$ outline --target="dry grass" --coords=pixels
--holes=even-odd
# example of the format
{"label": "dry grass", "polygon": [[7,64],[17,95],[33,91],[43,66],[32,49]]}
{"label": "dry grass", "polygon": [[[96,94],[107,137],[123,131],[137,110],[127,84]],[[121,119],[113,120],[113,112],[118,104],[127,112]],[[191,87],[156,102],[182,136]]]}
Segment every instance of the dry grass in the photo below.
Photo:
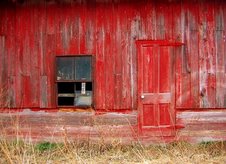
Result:
{"label": "dry grass", "polygon": [[0,163],[22,163],[20,164],[29,163],[162,163],[179,163],[177,164],[186,163],[198,163],[196,164],[205,163],[226,163],[226,142],[213,142],[198,144],[191,144],[183,142],[172,143],[167,145],[163,146],[152,145],[147,147],[137,144],[129,145],[123,145],[115,141],[110,144],[98,143],[92,143],[88,141],[79,141],[71,143],[59,143],[57,144],[45,142],[46,143],[38,143],[34,144],[30,143],[26,143],[21,141],[9,141],[2,139],[0,142]]}

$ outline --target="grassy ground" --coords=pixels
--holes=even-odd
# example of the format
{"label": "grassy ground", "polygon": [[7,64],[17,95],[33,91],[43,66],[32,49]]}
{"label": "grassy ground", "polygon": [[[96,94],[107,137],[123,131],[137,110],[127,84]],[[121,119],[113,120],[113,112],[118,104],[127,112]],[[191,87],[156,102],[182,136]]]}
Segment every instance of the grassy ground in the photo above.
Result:
{"label": "grassy ground", "polygon": [[29,143],[25,143],[21,141],[12,141],[0,140],[0,163],[22,163],[20,164],[29,163],[75,163],[143,163],[157,163],[162,164],[179,163],[177,164],[196,163],[198,164],[203,163],[210,163],[217,164],[226,163],[226,142],[212,142],[197,144],[191,144],[183,142],[173,143],[167,145],[161,146],[153,145],[146,147],[139,144],[125,145],[120,144],[119,142],[115,141],[110,144],[98,143],[93,143],[86,141],[79,141],[71,143],[66,142],[64,143],[52,143],[46,142],[33,144]]}

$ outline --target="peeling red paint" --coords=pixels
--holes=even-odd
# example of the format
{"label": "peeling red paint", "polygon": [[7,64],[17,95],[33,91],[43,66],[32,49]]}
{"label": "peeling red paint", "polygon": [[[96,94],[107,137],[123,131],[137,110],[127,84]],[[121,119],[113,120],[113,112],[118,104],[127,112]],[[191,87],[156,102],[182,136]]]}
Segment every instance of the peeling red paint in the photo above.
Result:
{"label": "peeling red paint", "polygon": [[[226,105],[226,64],[225,41],[226,3],[222,1],[188,1],[184,0],[178,1],[159,1],[155,0],[139,1],[100,1],[50,1],[52,2],[28,0],[24,1],[8,1],[5,5],[1,1],[0,14],[0,88],[6,90],[0,98],[2,102],[0,107],[12,111],[26,108],[38,110],[57,111],[56,101],[55,66],[55,56],[92,55],[94,60],[94,106],[97,113],[119,112],[125,113],[137,110],[140,118],[140,111],[144,112],[147,119],[145,124],[160,122],[167,122],[170,127],[186,127],[179,130],[184,138],[192,136],[188,135],[189,130],[195,133],[199,130],[207,130],[210,135],[209,127],[216,131],[219,127],[219,133],[225,138],[225,120],[220,121],[220,115],[213,119],[219,120],[219,124],[210,122],[206,125],[198,120],[194,120],[194,124],[186,123],[187,117],[180,118],[181,114],[190,115],[189,111],[205,112],[214,115],[214,110],[221,110],[224,116]],[[162,71],[160,80],[155,80],[155,86],[151,86],[151,71],[156,60],[153,60],[151,65],[141,65],[140,51],[150,55],[151,51],[149,47],[150,40],[155,45],[159,43],[163,46],[173,46],[178,48],[160,49],[161,53],[171,55],[166,57],[158,70]],[[146,85],[143,89],[148,91],[157,86],[172,97],[169,102],[172,108],[166,107],[166,103],[162,105],[162,111],[157,114],[149,109],[152,100],[159,104],[164,98],[156,94],[151,100],[143,99],[147,108],[141,109],[140,98],[142,94],[141,83]],[[169,68],[170,72],[167,72],[167,61],[171,62]],[[146,75],[144,80],[140,72]],[[170,83],[166,82],[171,77]],[[170,116],[174,121],[169,121]],[[139,45],[145,49],[139,49]],[[142,121],[138,118],[138,124]],[[163,118],[158,120],[158,116]]]}

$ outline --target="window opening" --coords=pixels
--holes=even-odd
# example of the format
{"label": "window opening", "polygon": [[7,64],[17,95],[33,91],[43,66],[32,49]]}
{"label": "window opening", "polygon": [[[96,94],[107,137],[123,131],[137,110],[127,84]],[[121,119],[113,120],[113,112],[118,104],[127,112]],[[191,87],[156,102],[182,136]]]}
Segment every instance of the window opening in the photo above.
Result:
{"label": "window opening", "polygon": [[92,106],[93,89],[92,72],[92,57],[90,56],[77,56],[75,57],[57,57],[56,65],[57,67],[57,76],[56,80],[57,84],[57,105],[60,106],[65,106],[84,107],[88,107]]}

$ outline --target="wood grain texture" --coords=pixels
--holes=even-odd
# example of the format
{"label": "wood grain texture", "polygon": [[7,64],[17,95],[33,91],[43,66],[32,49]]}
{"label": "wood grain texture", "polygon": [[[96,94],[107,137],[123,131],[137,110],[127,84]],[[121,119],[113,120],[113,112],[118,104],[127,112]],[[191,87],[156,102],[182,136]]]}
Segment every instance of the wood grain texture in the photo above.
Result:
{"label": "wood grain texture", "polygon": [[61,55],[82,55],[89,54],[93,55],[94,61],[94,100],[96,109],[112,110],[117,109],[137,109],[137,83],[139,80],[137,74],[137,50],[135,43],[136,40],[164,40],[181,42],[186,44],[179,50],[175,50],[175,83],[170,83],[175,86],[175,107],[188,109],[197,108],[222,108],[226,106],[225,71],[226,73],[225,54],[225,41],[226,3],[223,1],[168,1],[170,2],[152,0],[136,1],[129,2],[123,1],[106,1],[102,2],[92,1],[54,1],[48,2],[42,1],[38,2],[30,0],[25,2],[16,1],[10,5],[1,6],[0,15],[0,37],[5,36],[5,50],[0,55],[6,61],[1,60],[1,75],[7,83],[11,105],[10,106],[16,108],[27,107],[56,108],[55,67],[55,57]]}
{"label": "wood grain texture", "polygon": [[108,112],[97,115],[93,112],[56,112],[32,111],[27,109],[20,112],[0,112],[0,125],[1,127],[0,132],[8,139],[14,140],[19,138],[28,142],[48,141],[55,142],[61,142],[65,141],[65,135],[69,141],[80,140],[78,139],[85,140],[99,141],[112,142],[112,140],[118,140],[123,143],[130,144],[136,142],[145,144],[158,143],[165,143],[176,141],[188,141],[193,143],[209,141],[221,141],[226,139],[226,114],[225,110],[218,110],[214,109],[209,111],[201,111],[197,112],[191,111],[182,111],[177,113],[177,117],[176,119],[178,128],[176,130],[176,135],[172,137],[146,136],[142,137],[138,137],[137,132],[137,112],[132,112],[125,114]]}

